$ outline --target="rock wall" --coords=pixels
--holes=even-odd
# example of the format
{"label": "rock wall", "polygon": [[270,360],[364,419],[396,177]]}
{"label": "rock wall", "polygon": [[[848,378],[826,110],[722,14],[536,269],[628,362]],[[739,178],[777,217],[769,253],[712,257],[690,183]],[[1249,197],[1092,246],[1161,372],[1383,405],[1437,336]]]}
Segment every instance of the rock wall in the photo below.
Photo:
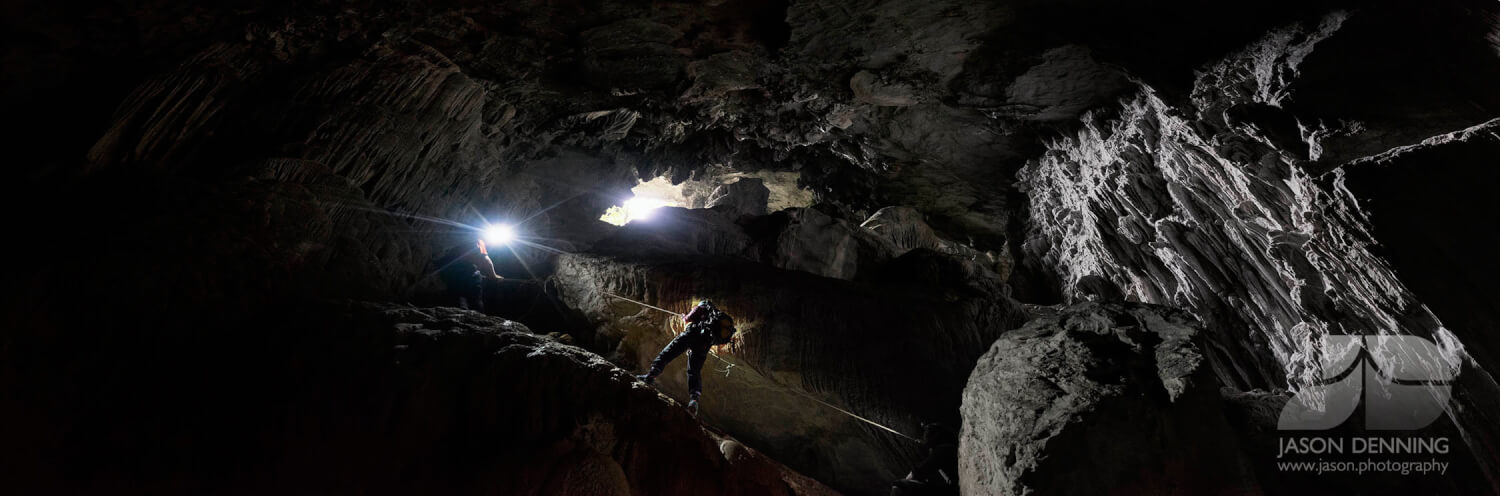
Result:
{"label": "rock wall", "polygon": [[[1496,5],[1488,0],[1412,4],[1387,0],[1336,12],[1333,2],[1280,0],[1209,5],[1183,0],[1139,3],[845,0],[670,2],[239,2],[194,7],[151,0],[112,0],[81,5],[29,1],[7,6],[3,114],[17,143],[3,201],[27,240],[15,243],[5,350],[46,349],[52,368],[21,353],[0,381],[130,370],[134,360],[107,352],[135,335],[151,359],[181,349],[226,347],[219,323],[278,313],[286,301],[345,297],[398,301],[433,288],[430,261],[451,243],[472,241],[472,230],[445,221],[515,220],[548,249],[593,250],[594,268],[568,270],[606,281],[575,281],[553,321],[570,326],[568,310],[589,311],[604,345],[662,333],[576,291],[597,285],[648,298],[664,283],[674,303],[697,295],[686,286],[727,274],[757,284],[744,306],[796,309],[770,318],[772,343],[752,346],[745,360],[783,384],[882,415],[957,403],[956,371],[981,343],[1013,323],[1004,280],[1029,302],[1132,299],[1184,307],[1207,324],[1203,353],[1221,381],[1239,388],[1302,387],[1316,378],[1319,336],[1344,332],[1406,333],[1432,338],[1465,367],[1454,413],[1477,453],[1493,455],[1500,390],[1486,371],[1494,366],[1490,239],[1471,226],[1485,216],[1497,92]],[[593,220],[640,179],[715,181],[731,177],[771,177],[770,203],[823,206],[743,219],[716,213],[682,213],[674,231],[605,228]],[[869,374],[914,389],[874,360],[910,351],[940,362],[934,402],[842,385],[842,375]],[[904,452],[872,432],[847,437],[870,445],[879,458],[843,459],[864,445],[786,455],[824,475],[857,466],[861,485],[905,468]],[[897,348],[856,348],[874,358],[833,377],[820,369],[853,334],[844,314],[881,316],[860,324],[918,329]],[[503,268],[516,277],[552,274],[553,260],[527,255]],[[825,327],[836,329],[811,348],[776,343]],[[660,255],[702,267],[638,268]],[[908,317],[895,315],[904,303],[883,290],[929,307]],[[885,212],[868,230],[854,224],[890,204],[910,207]],[[815,437],[819,427],[800,426],[785,446]],[[74,420],[102,413],[83,408],[54,412]],[[814,304],[837,299],[839,320]],[[823,379],[785,376],[791,364]],[[62,335],[89,345],[71,354]]]}
{"label": "rock wall", "polygon": [[[1359,110],[1313,103],[1331,89],[1317,76],[1363,59],[1348,55],[1353,43],[1373,35],[1368,26],[1385,22],[1383,15],[1333,13],[1322,20],[1278,30],[1203,71],[1188,101],[1175,102],[1149,89],[1122,102],[1119,108],[1085,115],[1082,130],[1052,144],[1041,158],[1028,164],[1020,176],[1031,203],[1023,267],[1056,275],[1061,294],[1070,302],[1090,299],[1088,288],[1102,280],[1121,288],[1126,299],[1182,307],[1200,317],[1210,331],[1205,351],[1220,381],[1240,389],[1278,387],[1303,388],[1319,381],[1320,337],[1332,334],[1404,334],[1424,337],[1438,344],[1449,363],[1466,363],[1460,394],[1451,411],[1476,453],[1490,453],[1493,422],[1484,414],[1496,392],[1489,357],[1475,353],[1493,339],[1477,329],[1449,327],[1404,281],[1466,277],[1459,268],[1416,276],[1398,272],[1381,245],[1408,247],[1406,267],[1415,270],[1413,243],[1399,226],[1403,213],[1381,222],[1351,196],[1340,177],[1361,173],[1365,160],[1334,166],[1339,153],[1363,153],[1358,150],[1332,151],[1348,132],[1360,143],[1396,146],[1419,129],[1458,129],[1483,121],[1480,113],[1432,102],[1434,119],[1418,127],[1394,128],[1428,114],[1389,112],[1376,119]],[[1455,147],[1484,146],[1485,127],[1477,127],[1424,146],[1463,142]],[[1427,235],[1454,241],[1430,241],[1424,256],[1433,257],[1431,246],[1470,246],[1461,229]],[[1483,73],[1500,62],[1489,52],[1472,60]],[[1453,317],[1473,323],[1477,311],[1446,305]],[[1386,183],[1384,194],[1407,195],[1405,185]],[[1396,62],[1421,66],[1414,55],[1402,51]],[[1344,57],[1336,60],[1321,53],[1325,46]],[[1454,73],[1455,80],[1468,81],[1471,75]],[[1470,38],[1459,46],[1487,43]],[[1419,50],[1437,50],[1419,43]]]}
{"label": "rock wall", "polygon": [[[687,312],[697,299],[708,298],[736,318],[742,341],[722,348],[704,368],[703,418],[786,464],[840,489],[863,494],[884,494],[887,482],[900,477],[919,460],[917,444],[885,432],[803,397],[809,395],[907,433],[919,432],[920,421],[955,423],[953,416],[968,370],[990,341],[1022,320],[1019,308],[1000,295],[963,287],[962,278],[934,283],[891,281],[854,282],[820,277],[724,257],[684,256],[630,257],[587,255],[561,256],[553,277],[563,302],[581,311],[595,326],[601,342],[617,342],[609,358],[624,367],[641,372],[681,327],[678,317],[612,296],[623,296],[676,312]],[[681,400],[687,396],[681,358],[659,380],[665,390]]]}

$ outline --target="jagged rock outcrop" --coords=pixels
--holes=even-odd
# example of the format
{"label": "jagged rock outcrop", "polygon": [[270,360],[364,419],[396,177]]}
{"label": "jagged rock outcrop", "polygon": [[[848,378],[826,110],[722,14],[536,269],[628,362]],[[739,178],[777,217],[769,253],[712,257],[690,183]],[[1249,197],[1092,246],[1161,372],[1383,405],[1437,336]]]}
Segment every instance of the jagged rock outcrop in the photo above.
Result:
{"label": "jagged rock outcrop", "polygon": [[[1500,121],[1495,120],[1348,163],[1320,177],[1320,184],[1329,190],[1335,204],[1368,225],[1373,249],[1389,262],[1402,284],[1434,312],[1462,345],[1463,357],[1473,359],[1458,377],[1460,430],[1479,460],[1484,461],[1493,486],[1500,486],[1500,468],[1489,462],[1500,459],[1500,431],[1490,427],[1500,425],[1500,388],[1491,372],[1500,359],[1500,340],[1492,330],[1500,319],[1500,312],[1488,302],[1500,297],[1500,264],[1489,254],[1500,242],[1500,235],[1489,229],[1472,229],[1474,219],[1500,219],[1500,209],[1487,200],[1490,186],[1500,179],[1492,165],[1495,154],[1500,152]],[[1404,200],[1397,207],[1395,198]]]}
{"label": "jagged rock outcrop", "polygon": [[965,495],[1032,494],[1258,494],[1254,475],[1234,441],[1234,432],[1225,418],[1216,380],[1197,344],[1201,332],[1195,319],[1181,311],[1149,305],[1088,303],[1063,308],[1003,335],[977,363],[964,390],[959,453],[959,480]]}
{"label": "jagged rock outcrop", "polygon": [[[1371,230],[1380,224],[1343,191],[1333,176],[1320,176],[1329,164],[1369,150],[1330,145],[1339,140],[1364,146],[1393,146],[1419,133],[1471,125],[1487,105],[1444,104],[1424,96],[1388,95],[1397,101],[1423,100],[1439,118],[1411,128],[1394,124],[1427,116],[1427,111],[1395,111],[1343,130],[1353,135],[1330,141],[1318,127],[1331,124],[1331,114],[1364,110],[1324,105],[1327,71],[1369,58],[1348,56],[1351,50],[1372,50],[1370,26],[1390,22],[1390,10],[1330,14],[1320,21],[1279,29],[1202,72],[1186,102],[1148,90],[1123,103],[1119,110],[1089,113],[1080,132],[1054,144],[1020,174],[1031,204],[1023,268],[1057,274],[1056,290],[1068,301],[1084,301],[1102,281],[1119,288],[1128,300],[1179,306],[1199,316],[1209,330],[1204,353],[1222,381],[1237,388],[1305,387],[1319,381],[1319,338],[1331,334],[1408,334],[1435,341],[1449,362],[1471,361],[1473,373],[1461,377],[1454,412],[1471,446],[1493,446],[1492,399],[1500,390],[1469,347],[1492,339],[1444,323],[1404,281],[1381,247],[1387,234],[1395,245],[1410,246],[1406,229]],[[1482,126],[1437,141],[1476,143],[1484,141]],[[1466,20],[1458,30],[1470,34],[1455,46],[1483,45]],[[1465,50],[1485,72],[1497,61],[1493,52],[1480,56]],[[1405,183],[1388,182],[1384,194],[1407,195]],[[1461,246],[1468,242],[1425,239],[1423,244]],[[1439,278],[1463,278],[1464,269],[1451,268]],[[1403,51],[1399,64],[1424,64]],[[1432,45],[1414,44],[1412,49],[1434,55]],[[1389,213],[1394,227],[1406,213]],[[1330,45],[1339,58],[1319,54]],[[1461,237],[1457,230],[1431,237]],[[1449,308],[1458,319],[1470,311]],[[1467,81],[1469,74],[1453,74],[1456,81]],[[1346,164],[1341,175],[1360,170]]]}
{"label": "jagged rock outcrop", "polygon": [[[553,279],[565,304],[582,312],[603,336],[595,341],[617,343],[609,358],[631,370],[642,370],[682,325],[678,317],[611,296],[619,295],[677,312],[686,312],[697,298],[708,298],[735,317],[742,339],[706,364],[703,418],[784,463],[837,488],[859,493],[882,494],[887,482],[904,475],[921,453],[915,444],[879,430],[804,397],[810,395],[908,433],[918,432],[920,421],[956,422],[952,416],[970,365],[996,336],[1022,321],[1021,309],[1001,295],[959,285],[939,286],[913,281],[882,283],[838,280],[722,257],[684,256],[628,257],[579,254],[560,257]],[[679,399],[685,398],[684,360],[678,360],[659,379],[663,389]]]}

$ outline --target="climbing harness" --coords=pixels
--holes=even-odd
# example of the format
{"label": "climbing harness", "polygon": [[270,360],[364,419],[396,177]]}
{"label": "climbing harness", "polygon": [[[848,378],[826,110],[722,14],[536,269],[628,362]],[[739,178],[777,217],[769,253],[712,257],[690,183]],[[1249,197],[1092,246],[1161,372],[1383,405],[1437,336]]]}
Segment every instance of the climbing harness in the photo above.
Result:
{"label": "climbing harness", "polygon": [[[819,404],[906,439],[921,443],[921,440],[905,434],[886,426],[819,399],[805,392],[792,388],[788,389],[802,396]],[[639,301],[608,292],[603,294],[619,299],[634,303],[641,306],[671,314],[680,317],[685,315]],[[735,365],[710,350],[710,354],[728,366],[724,370],[726,378]]]}

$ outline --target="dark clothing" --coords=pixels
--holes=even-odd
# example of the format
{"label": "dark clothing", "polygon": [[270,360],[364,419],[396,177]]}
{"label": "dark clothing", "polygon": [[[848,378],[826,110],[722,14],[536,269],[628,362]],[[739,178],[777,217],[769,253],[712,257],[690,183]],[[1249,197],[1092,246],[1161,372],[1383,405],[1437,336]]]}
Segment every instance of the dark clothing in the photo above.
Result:
{"label": "dark clothing", "polygon": [[928,457],[917,467],[912,471],[912,479],[928,482],[940,486],[957,486],[957,476],[956,472],[957,462],[957,444],[944,444],[931,447]]}
{"label": "dark clothing", "polygon": [[707,359],[712,342],[706,333],[684,332],[672,340],[658,355],[652,363],[650,370],[647,375],[654,378],[662,372],[667,364],[686,351],[689,359],[687,374],[688,387],[691,399],[697,400],[700,396],[702,389],[701,371]]}
{"label": "dark clothing", "polygon": [[928,450],[928,456],[906,478],[892,482],[891,496],[942,495],[958,495],[957,466],[957,445],[951,433],[937,424],[924,424],[923,444]]}
{"label": "dark clothing", "polygon": [[699,304],[695,306],[689,313],[683,316],[683,321],[690,324],[699,322],[706,318],[711,311],[711,310],[708,306]]}
{"label": "dark clothing", "polygon": [[[732,318],[706,304],[701,304],[682,317],[686,325],[685,333],[699,334],[707,336],[711,345],[718,345],[727,343],[734,332]],[[715,312],[719,313],[719,318],[710,323],[710,318]],[[724,327],[723,329],[711,328],[711,326]]]}
{"label": "dark clothing", "polygon": [[479,267],[483,262],[480,257],[488,258],[474,250],[461,248],[450,251],[437,261],[439,266],[438,273],[446,288],[445,293],[449,302],[461,308],[484,312],[484,282],[486,278]]}
{"label": "dark clothing", "polygon": [[[719,340],[714,329],[709,329],[708,320],[715,310],[709,304],[699,304],[683,317],[686,327],[685,331],[672,340],[658,355],[653,361],[650,369],[646,375],[647,379],[657,377],[671,361],[686,351],[689,360],[687,374],[688,387],[691,399],[696,400],[700,397],[702,389],[701,371],[708,357],[711,346],[727,342]],[[733,325],[726,317],[723,322],[719,322],[715,325]]]}

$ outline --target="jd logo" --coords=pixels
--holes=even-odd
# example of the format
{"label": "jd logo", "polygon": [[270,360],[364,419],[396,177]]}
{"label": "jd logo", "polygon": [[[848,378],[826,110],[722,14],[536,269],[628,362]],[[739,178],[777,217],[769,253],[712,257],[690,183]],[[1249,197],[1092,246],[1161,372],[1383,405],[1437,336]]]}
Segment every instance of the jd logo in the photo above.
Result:
{"label": "jd logo", "polygon": [[1420,337],[1399,335],[1383,336],[1357,336],[1343,335],[1323,337],[1324,359],[1321,366],[1321,382],[1297,393],[1281,411],[1277,428],[1284,430],[1323,430],[1336,427],[1352,416],[1363,396],[1365,408],[1365,428],[1373,430],[1414,430],[1427,426],[1440,416],[1449,400],[1451,380],[1457,376],[1458,368],[1432,342]]}

